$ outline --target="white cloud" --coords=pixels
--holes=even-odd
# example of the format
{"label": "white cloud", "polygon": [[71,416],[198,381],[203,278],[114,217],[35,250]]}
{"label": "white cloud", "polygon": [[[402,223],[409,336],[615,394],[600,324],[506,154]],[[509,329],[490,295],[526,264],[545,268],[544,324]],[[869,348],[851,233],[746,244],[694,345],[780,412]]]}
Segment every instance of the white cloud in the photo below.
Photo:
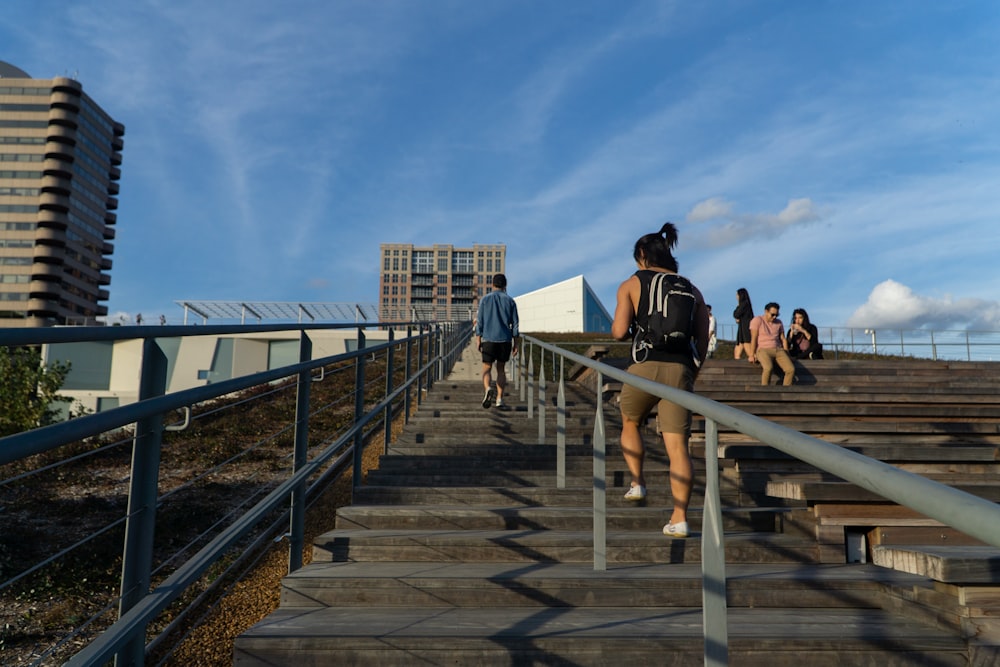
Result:
{"label": "white cloud", "polygon": [[848,320],[846,325],[854,327],[903,329],[928,328],[965,328],[973,330],[1000,328],[1000,302],[974,298],[955,299],[949,295],[941,298],[918,295],[910,287],[888,278],[874,287],[866,302],[854,312]]}
{"label": "white cloud", "polygon": [[699,230],[700,237],[697,241],[698,246],[713,248],[718,248],[731,246],[762,238],[775,238],[793,227],[809,224],[821,220],[821,215],[810,198],[798,198],[789,200],[784,209],[776,213],[741,214],[735,211],[735,207],[721,198],[716,197],[700,202],[693,207],[685,218],[692,222],[718,222],[703,231]]}
{"label": "white cloud", "polygon": [[714,197],[697,203],[686,216],[687,222],[703,222],[719,218],[727,218],[732,215],[733,205],[719,197]]}

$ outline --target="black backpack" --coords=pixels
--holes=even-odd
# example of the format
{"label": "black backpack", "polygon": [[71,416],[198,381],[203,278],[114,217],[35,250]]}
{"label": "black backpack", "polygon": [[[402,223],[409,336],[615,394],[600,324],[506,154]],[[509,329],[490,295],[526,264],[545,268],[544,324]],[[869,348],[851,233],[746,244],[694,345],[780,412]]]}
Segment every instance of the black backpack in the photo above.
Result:
{"label": "black backpack", "polygon": [[649,350],[653,350],[693,356],[697,365],[700,361],[695,352],[693,335],[696,300],[694,287],[687,279],[676,274],[656,272],[640,295],[639,308],[645,315],[645,329],[641,325],[642,317],[637,313],[632,351],[633,360],[638,363],[648,358]]}

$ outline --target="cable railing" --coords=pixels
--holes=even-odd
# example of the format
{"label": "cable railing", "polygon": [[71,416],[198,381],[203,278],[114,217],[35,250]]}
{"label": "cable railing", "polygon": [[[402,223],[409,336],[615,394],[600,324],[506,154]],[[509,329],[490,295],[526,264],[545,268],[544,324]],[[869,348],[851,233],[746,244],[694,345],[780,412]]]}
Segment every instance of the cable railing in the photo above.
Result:
{"label": "cable railing", "polygon": [[[868,328],[834,327],[818,327],[819,339],[824,347],[824,353],[827,358],[836,359],[840,353],[861,353],[876,356],[912,357],[938,360],[991,361],[1000,360],[1000,331],[972,330],[946,330],[878,327]],[[736,324],[718,324],[718,336],[719,340],[734,341],[736,337]]]}
{"label": "cable railing", "polygon": [[[405,322],[358,325],[302,325],[109,327],[0,330],[0,346],[140,339],[143,347],[139,367],[139,400],[124,406],[0,438],[0,467],[34,456],[56,457],[54,450],[108,434],[133,430],[131,461],[123,482],[127,487],[127,509],[112,524],[100,528],[102,534],[117,528],[123,532],[119,599],[103,606],[101,614],[118,607],[118,619],[102,630],[92,642],[68,660],[68,665],[143,664],[148,651],[146,631],[174,601],[196,590],[199,580],[237,546],[265,544],[272,539],[274,526],[286,521],[290,572],[302,568],[305,543],[305,512],[309,497],[344,474],[351,474],[354,489],[362,482],[363,450],[379,433],[388,447],[394,418],[409,419],[413,399],[419,405],[425,392],[452,367],[470,335],[470,322],[435,324]],[[162,473],[165,433],[190,426],[190,414],[180,426],[165,424],[167,414],[204,405],[205,413],[219,411],[219,403],[253,389],[270,397],[274,384],[291,381],[296,391],[293,414],[247,447],[254,448],[267,440],[289,463],[274,481],[243,480],[253,489],[248,499],[236,504],[239,517],[219,521],[171,554],[154,553],[159,514],[165,503],[175,503],[177,492],[199,493],[205,473],[160,494]],[[297,331],[299,338],[298,363],[167,394],[167,354],[159,340],[185,336],[234,335],[248,333]],[[326,368],[352,366],[353,378],[345,376],[347,400],[336,408],[350,415],[349,424],[331,436],[313,431],[313,424],[331,405],[310,406],[311,386],[329,375]],[[357,330],[356,351],[313,359],[310,332],[335,328]],[[0,582],[0,594],[29,574],[4,572],[8,579]],[[388,341],[365,341],[367,329],[388,331]],[[96,616],[78,624],[78,628],[97,627]],[[194,553],[168,571],[167,564]],[[161,641],[167,629],[151,639],[152,646]],[[38,660],[52,657],[50,648]],[[397,339],[396,330],[407,332]]]}
{"label": "cable railing", "polygon": [[[701,540],[703,587],[702,592],[705,666],[717,667],[728,664],[728,636],[724,539],[718,464],[719,447],[718,430],[720,425],[746,435],[824,471],[952,527],[987,544],[1000,547],[1000,507],[995,503],[780,425],[695,394],[659,384],[530,336],[524,336],[526,350],[515,358],[515,380],[527,405],[527,418],[538,417],[538,444],[546,444],[547,374],[557,383],[556,404],[556,488],[565,488],[565,375],[565,362],[582,365],[596,372],[596,409],[592,445],[593,469],[593,568],[598,571],[607,570],[606,449],[607,437],[601,391],[607,377],[680,405],[705,418],[705,502]],[[537,374],[534,358],[539,357]]]}

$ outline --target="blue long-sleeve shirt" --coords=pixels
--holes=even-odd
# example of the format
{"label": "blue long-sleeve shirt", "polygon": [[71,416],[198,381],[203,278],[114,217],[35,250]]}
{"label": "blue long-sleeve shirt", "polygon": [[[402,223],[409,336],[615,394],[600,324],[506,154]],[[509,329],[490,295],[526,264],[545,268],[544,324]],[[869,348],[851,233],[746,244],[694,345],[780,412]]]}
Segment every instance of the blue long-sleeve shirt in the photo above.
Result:
{"label": "blue long-sleeve shirt", "polygon": [[509,342],[519,335],[519,321],[515,300],[502,290],[495,290],[483,296],[479,303],[475,333],[485,341],[496,342]]}

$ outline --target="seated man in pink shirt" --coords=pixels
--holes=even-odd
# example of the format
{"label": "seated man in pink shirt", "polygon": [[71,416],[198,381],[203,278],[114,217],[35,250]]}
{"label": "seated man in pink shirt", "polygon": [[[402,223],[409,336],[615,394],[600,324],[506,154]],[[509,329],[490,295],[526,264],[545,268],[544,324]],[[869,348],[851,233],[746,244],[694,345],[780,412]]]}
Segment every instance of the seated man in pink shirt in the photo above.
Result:
{"label": "seated man in pink shirt", "polygon": [[766,305],[764,314],[753,318],[750,324],[751,338],[749,359],[751,363],[759,361],[762,367],[761,385],[770,385],[773,367],[776,361],[784,373],[783,386],[789,386],[793,384],[794,376],[794,364],[788,352],[788,344],[782,323],[778,318],[780,308],[777,303],[771,302]]}

